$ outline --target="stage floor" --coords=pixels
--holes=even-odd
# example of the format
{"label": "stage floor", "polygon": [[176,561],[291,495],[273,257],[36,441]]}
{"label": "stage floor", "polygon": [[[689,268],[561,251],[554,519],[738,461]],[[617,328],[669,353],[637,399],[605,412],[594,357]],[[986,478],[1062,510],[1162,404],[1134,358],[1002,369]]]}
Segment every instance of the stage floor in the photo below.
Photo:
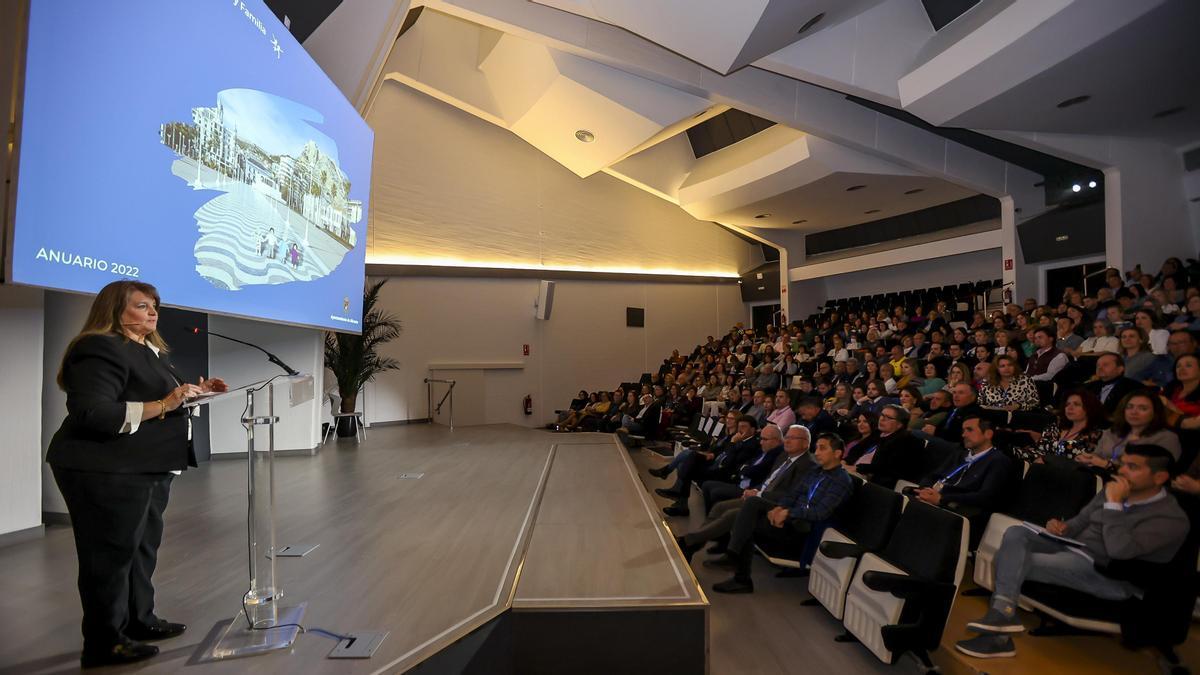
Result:
{"label": "stage floor", "polygon": [[[127,669],[145,673],[175,672],[188,665],[187,672],[364,673],[404,671],[513,607],[520,610],[689,608],[706,613],[708,603],[643,488],[628,454],[607,434],[558,435],[506,425],[447,429],[439,426],[411,425],[373,428],[364,444],[344,440],[326,445],[316,456],[276,458],[278,544],[320,544],[308,557],[277,561],[284,605],[308,602],[303,624],[332,631],[385,630],[391,633],[371,660],[327,660],[335,641],[313,634],[301,635],[290,650],[239,660],[195,664],[198,648],[237,612],[246,587],[244,461],[225,460],[209,463],[175,480],[155,581],[159,616],[191,626],[186,636],[162,643],[160,656]],[[69,527],[48,527],[45,538],[0,549],[3,590],[0,596],[0,672],[28,673],[74,671],[81,645],[74,547]],[[402,479],[400,474],[424,474],[420,479]]]}

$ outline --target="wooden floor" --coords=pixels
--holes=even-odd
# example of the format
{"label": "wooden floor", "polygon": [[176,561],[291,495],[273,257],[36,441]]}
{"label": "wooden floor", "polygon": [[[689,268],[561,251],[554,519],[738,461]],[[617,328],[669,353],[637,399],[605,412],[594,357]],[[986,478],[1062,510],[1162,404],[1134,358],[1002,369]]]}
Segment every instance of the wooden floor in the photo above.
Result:
{"label": "wooden floor", "polygon": [[[336,631],[383,629],[391,633],[370,661],[336,661],[325,658],[335,642],[314,634],[302,635],[291,650],[240,660],[194,664],[199,646],[236,613],[244,590],[244,464],[240,461],[214,461],[175,480],[156,579],[158,615],[192,626],[184,637],[161,643],[163,653],[128,672],[186,672],[325,673],[401,672],[507,610],[517,596],[529,607],[689,603],[703,610],[707,603],[638,482],[630,457],[607,435],[558,435],[509,426],[461,427],[453,432],[437,426],[414,425],[373,429],[364,444],[344,440],[327,445],[317,456],[277,458],[278,543],[321,545],[304,559],[279,559],[278,573],[285,605],[306,600],[305,625]],[[70,528],[49,527],[45,538],[0,549],[0,673],[71,672],[78,666],[80,608],[74,582],[76,566]],[[419,480],[400,479],[402,473],[424,473]],[[628,537],[613,536],[614,528],[628,529]]]}

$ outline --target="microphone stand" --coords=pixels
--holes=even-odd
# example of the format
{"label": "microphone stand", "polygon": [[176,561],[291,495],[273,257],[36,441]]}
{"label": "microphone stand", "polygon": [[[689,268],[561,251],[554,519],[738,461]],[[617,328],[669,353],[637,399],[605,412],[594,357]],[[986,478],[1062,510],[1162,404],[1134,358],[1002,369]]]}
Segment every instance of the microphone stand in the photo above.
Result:
{"label": "microphone stand", "polygon": [[204,333],[253,348],[265,354],[270,362],[278,366],[282,369],[290,376],[294,376],[299,375],[299,372],[289,366],[278,357],[267,350],[257,345],[235,338],[215,332],[194,327],[193,332],[198,333]]}

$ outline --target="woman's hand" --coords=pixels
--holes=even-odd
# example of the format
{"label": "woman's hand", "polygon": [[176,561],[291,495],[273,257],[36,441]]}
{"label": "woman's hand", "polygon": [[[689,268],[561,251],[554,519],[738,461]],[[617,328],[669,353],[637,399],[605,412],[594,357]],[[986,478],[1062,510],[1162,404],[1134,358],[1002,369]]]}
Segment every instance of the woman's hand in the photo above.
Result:
{"label": "woman's hand", "polygon": [[207,379],[200,377],[198,386],[201,393],[219,393],[228,391],[228,387],[224,380],[220,378],[213,378]]}
{"label": "woman's hand", "polygon": [[1108,460],[1091,453],[1081,453],[1075,457],[1077,462],[1100,468],[1107,468],[1109,464]]}
{"label": "woman's hand", "polygon": [[167,396],[162,399],[162,404],[165,411],[171,411],[177,409],[189,398],[197,396],[203,392],[199,386],[190,384],[182,384],[172,390]]}

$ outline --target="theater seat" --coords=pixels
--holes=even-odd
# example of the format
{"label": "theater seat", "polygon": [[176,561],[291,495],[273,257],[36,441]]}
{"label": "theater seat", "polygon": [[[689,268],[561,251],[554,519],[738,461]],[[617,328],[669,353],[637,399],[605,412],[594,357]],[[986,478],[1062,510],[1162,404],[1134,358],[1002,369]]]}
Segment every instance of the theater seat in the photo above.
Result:
{"label": "theater seat", "polygon": [[843,623],[847,631],[861,642],[883,662],[891,664],[898,655],[911,651],[928,669],[933,667],[928,655],[939,643],[965,568],[969,530],[966,519],[950,511],[911,499],[906,505],[886,548],[880,554],[866,553],[859,564],[846,597]]}
{"label": "theater seat", "polygon": [[1047,464],[1031,464],[1024,478],[1019,484],[1011,506],[1003,512],[994,513],[989,520],[976,552],[973,577],[976,584],[989,590],[994,590],[994,559],[1007,529],[1025,520],[1042,526],[1052,518],[1060,518],[1077,513],[1091,500],[1102,486],[1102,480],[1086,469],[1064,462],[1052,462]]}
{"label": "theater seat", "polygon": [[843,508],[834,526],[825,531],[811,566],[808,589],[811,595],[837,619],[843,619],[846,596],[858,562],[865,553],[879,551],[886,545],[900,517],[904,501],[903,496],[875,484],[867,483],[860,487]]}

